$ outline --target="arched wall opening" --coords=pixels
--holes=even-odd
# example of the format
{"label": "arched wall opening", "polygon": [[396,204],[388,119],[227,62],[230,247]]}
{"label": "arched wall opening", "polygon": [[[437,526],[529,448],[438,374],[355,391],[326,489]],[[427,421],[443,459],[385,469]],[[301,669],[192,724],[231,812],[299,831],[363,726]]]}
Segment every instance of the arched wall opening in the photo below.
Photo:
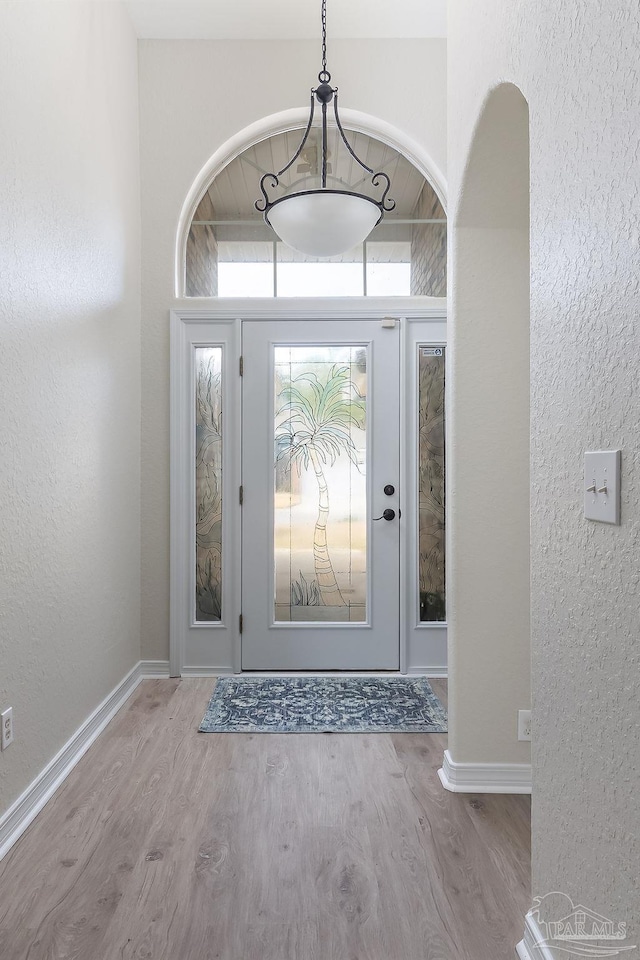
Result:
{"label": "arched wall opening", "polygon": [[452,358],[449,401],[448,472],[447,508],[448,512],[449,665],[450,739],[441,777],[449,789],[483,789],[471,767],[480,763],[506,765],[494,788],[499,792],[527,792],[530,787],[530,743],[518,742],[518,710],[530,708],[529,447],[529,278],[529,121],[527,101],[517,87],[506,82],[489,92],[474,130],[450,236],[450,354]]}
{"label": "arched wall opening", "polygon": [[[309,114],[303,109],[292,109],[268,116],[242,130],[219,148],[200,171],[189,191],[182,208],[177,225],[175,251],[175,295],[180,298],[188,295],[186,277],[187,246],[192,221],[211,184],[233,160],[252,147],[272,137],[303,129]],[[369,115],[357,111],[345,109],[341,113],[344,126],[350,131],[368,136],[395,150],[415,168],[433,189],[433,194],[439,204],[441,212],[446,211],[446,183],[441,172],[423,147],[394,126]],[[259,195],[258,186],[259,177],[256,170],[256,199]]]}

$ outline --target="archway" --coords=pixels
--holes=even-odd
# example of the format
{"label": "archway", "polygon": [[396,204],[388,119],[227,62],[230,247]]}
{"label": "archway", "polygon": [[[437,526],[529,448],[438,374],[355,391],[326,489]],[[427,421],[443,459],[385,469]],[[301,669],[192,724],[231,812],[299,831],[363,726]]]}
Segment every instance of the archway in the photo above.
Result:
{"label": "archway", "polygon": [[529,457],[529,124],[527,102],[518,88],[506,82],[493,90],[484,103],[473,136],[454,217],[451,244],[451,327],[450,430],[448,438],[448,538],[450,617],[450,738],[441,777],[447,789],[470,792],[529,792],[531,778],[529,744],[517,741],[517,712],[530,706]]}

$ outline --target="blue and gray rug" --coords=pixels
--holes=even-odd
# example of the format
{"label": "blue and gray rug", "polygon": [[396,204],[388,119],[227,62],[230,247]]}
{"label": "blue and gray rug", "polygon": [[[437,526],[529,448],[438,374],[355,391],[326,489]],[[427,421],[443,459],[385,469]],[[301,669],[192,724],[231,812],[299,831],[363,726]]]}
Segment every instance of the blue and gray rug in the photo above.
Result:
{"label": "blue and gray rug", "polygon": [[446,712],[425,678],[395,677],[238,677],[218,679],[210,702],[200,728],[200,732],[278,733],[301,733],[334,732],[339,733],[446,732]]}

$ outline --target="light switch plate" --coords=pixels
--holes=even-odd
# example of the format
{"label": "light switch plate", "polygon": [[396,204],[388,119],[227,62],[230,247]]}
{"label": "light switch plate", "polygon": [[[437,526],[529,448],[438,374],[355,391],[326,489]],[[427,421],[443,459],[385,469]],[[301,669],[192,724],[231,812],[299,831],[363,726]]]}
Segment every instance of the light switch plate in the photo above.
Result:
{"label": "light switch plate", "polygon": [[620,524],[620,472],[621,450],[586,452],[584,464],[584,515],[586,519],[613,524]]}

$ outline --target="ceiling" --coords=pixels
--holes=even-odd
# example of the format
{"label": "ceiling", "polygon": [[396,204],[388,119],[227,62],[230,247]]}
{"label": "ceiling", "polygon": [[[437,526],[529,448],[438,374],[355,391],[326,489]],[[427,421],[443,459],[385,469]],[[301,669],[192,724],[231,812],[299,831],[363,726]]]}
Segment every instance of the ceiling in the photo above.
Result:
{"label": "ceiling", "polygon": [[[126,5],[139,38],[150,39],[317,39],[320,32],[320,0],[127,0]],[[327,12],[327,30],[329,38],[434,38],[446,36],[446,0],[358,0],[329,0]]]}

